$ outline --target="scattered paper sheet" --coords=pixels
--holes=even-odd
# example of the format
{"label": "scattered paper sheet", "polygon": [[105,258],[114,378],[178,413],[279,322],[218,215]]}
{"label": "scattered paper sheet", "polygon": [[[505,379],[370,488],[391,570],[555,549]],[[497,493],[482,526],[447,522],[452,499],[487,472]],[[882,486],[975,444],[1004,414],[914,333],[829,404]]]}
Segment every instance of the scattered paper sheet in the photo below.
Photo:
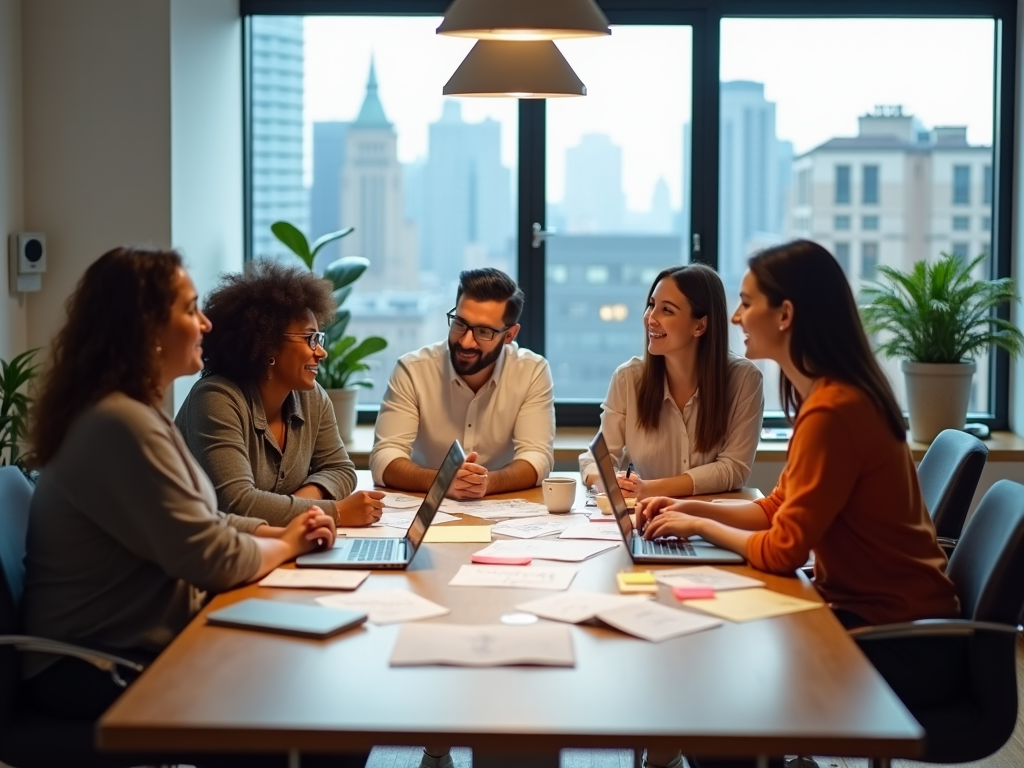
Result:
{"label": "scattered paper sheet", "polygon": [[390,590],[369,590],[356,593],[332,595],[317,598],[317,602],[327,607],[360,610],[367,612],[370,623],[379,625],[433,618],[450,613],[449,609],[408,591],[396,589]]}
{"label": "scattered paper sheet", "polygon": [[524,539],[533,538],[559,533],[574,525],[577,521],[574,516],[564,515],[549,515],[535,517],[511,519],[494,526],[493,533]]}
{"label": "scattered paper sheet", "polygon": [[402,539],[406,534],[406,530],[402,528],[369,526],[371,527],[341,527],[337,529],[337,538],[335,546],[346,539],[361,538],[395,538]]}
{"label": "scattered paper sheet", "polygon": [[655,571],[653,575],[657,581],[673,587],[704,586],[711,587],[717,591],[765,587],[765,582],[749,577],[716,568],[712,566],[691,566],[686,567]]}
{"label": "scattered paper sheet", "polygon": [[527,589],[564,590],[568,588],[577,571],[575,566],[506,566],[478,565],[468,564],[462,566],[450,582],[449,586],[490,587],[501,587]]}
{"label": "scattered paper sheet", "polygon": [[563,531],[558,538],[563,539],[582,539],[612,541],[622,541],[622,536],[616,524],[600,523],[596,524],[588,522],[570,527]]}
{"label": "scattered paper sheet", "polygon": [[571,631],[569,627],[553,624],[538,624],[527,626],[433,624],[408,624],[401,629],[390,659],[391,666],[447,665],[479,667],[514,665],[537,665],[571,667],[575,664]]}
{"label": "scattered paper sheet", "polygon": [[422,504],[423,498],[401,493],[394,493],[390,492],[385,494],[382,500],[384,507],[396,509],[416,509]]}
{"label": "scattered paper sheet", "polygon": [[439,510],[453,514],[468,514],[485,519],[492,519],[516,517],[530,517],[547,513],[547,508],[542,504],[518,499],[496,500],[477,500],[461,501],[446,499],[440,506]]}
{"label": "scattered paper sheet", "polygon": [[813,602],[761,588],[729,591],[718,594],[715,598],[688,600],[682,603],[688,608],[692,608],[735,622],[742,622],[767,618],[823,607],[824,603]]}
{"label": "scattered paper sheet", "polygon": [[484,556],[523,557],[570,562],[579,562],[605,551],[615,548],[618,544],[614,542],[554,539],[556,540],[495,540],[491,545],[476,553]]}
{"label": "scattered paper sheet", "polygon": [[571,623],[578,623],[591,620],[602,611],[640,602],[647,602],[649,598],[579,591],[566,591],[516,605],[516,610],[534,614],[546,619]]}
{"label": "scattered paper sheet", "polygon": [[[389,527],[407,530],[411,525],[416,513],[407,510],[401,511],[384,511],[379,522],[375,523],[370,527]],[[459,520],[459,518],[455,516],[438,511],[435,515],[431,525],[438,524]]]}
{"label": "scattered paper sheet", "polygon": [[608,513],[607,514],[599,511],[595,511],[589,515],[590,522],[599,523],[615,523],[616,521],[614,514]]}
{"label": "scattered paper sheet", "polygon": [[287,569],[277,568],[259,582],[261,587],[354,590],[370,575],[370,571],[362,570],[309,569]]}
{"label": "scattered paper sheet", "polygon": [[717,619],[691,612],[670,607],[651,601],[636,601],[629,604],[601,611],[596,617],[616,629],[652,642],[660,642],[669,638],[692,633],[719,626],[724,623]]}
{"label": "scattered paper sheet", "polygon": [[484,525],[462,526],[451,526],[437,527],[431,526],[427,531],[423,542],[429,543],[486,543],[491,541],[491,526]]}

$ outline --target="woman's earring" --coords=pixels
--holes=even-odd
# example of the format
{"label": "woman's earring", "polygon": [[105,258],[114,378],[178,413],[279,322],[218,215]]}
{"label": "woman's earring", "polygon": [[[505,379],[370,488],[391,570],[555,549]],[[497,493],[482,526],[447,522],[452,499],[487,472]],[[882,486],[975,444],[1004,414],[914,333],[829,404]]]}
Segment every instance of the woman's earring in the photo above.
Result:
{"label": "woman's earring", "polygon": [[158,344],[156,346],[156,352],[158,355],[162,354],[162,346]]}
{"label": "woman's earring", "polygon": [[[271,357],[268,362],[268,366],[273,367],[276,361],[275,358]],[[270,369],[268,368],[266,379],[269,381],[272,377]]]}

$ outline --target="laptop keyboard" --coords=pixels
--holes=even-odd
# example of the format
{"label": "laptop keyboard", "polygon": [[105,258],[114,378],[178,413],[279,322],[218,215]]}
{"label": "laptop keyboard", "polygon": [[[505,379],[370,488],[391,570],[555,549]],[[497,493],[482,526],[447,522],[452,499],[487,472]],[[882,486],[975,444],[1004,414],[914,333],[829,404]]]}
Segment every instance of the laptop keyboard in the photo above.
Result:
{"label": "laptop keyboard", "polygon": [[350,549],[347,560],[352,561],[380,561],[393,559],[396,541],[392,539],[358,539],[353,541],[353,545]]}
{"label": "laptop keyboard", "polygon": [[665,555],[681,557],[691,556],[695,556],[696,553],[692,545],[686,540],[652,540],[637,539],[642,542],[641,549],[641,554],[648,555]]}

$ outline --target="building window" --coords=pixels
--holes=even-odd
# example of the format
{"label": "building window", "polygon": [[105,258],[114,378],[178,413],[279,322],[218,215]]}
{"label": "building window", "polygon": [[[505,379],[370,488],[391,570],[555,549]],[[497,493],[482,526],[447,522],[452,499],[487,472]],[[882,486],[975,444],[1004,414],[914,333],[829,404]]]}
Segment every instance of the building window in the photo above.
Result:
{"label": "building window", "polygon": [[985,216],[981,218],[981,229],[986,232],[991,231],[991,217]]}
{"label": "building window", "polygon": [[966,205],[970,203],[970,166],[964,165],[955,165],[953,168],[953,204],[960,205]]}
{"label": "building window", "polygon": [[952,229],[956,231],[964,231],[969,230],[969,226],[970,218],[967,216],[954,216],[952,219]]}
{"label": "building window", "polygon": [[806,205],[811,203],[811,197],[810,193],[811,183],[811,168],[803,168],[797,174],[797,190],[796,201],[797,205]]}
{"label": "building window", "polygon": [[966,242],[955,242],[951,244],[950,251],[951,254],[956,256],[961,262],[965,262],[969,258],[970,245]]}
{"label": "building window", "polygon": [[860,275],[863,280],[873,280],[877,279],[877,269],[879,257],[879,247],[877,242],[864,242],[861,247],[861,266]]}
{"label": "building window", "polygon": [[585,267],[585,282],[592,284],[605,284],[609,282],[610,272],[608,266],[602,265],[593,265]]}
{"label": "building window", "polygon": [[843,231],[850,230],[851,226],[851,217],[848,215],[838,215],[834,217],[834,229],[838,231]]}
{"label": "building window", "polygon": [[847,165],[836,165],[835,200],[835,204],[848,204],[851,200],[851,166]]}
{"label": "building window", "polygon": [[835,247],[834,255],[845,273],[849,274],[850,256],[850,243],[846,242],[836,242]]}
{"label": "building window", "polygon": [[863,173],[862,204],[875,204],[879,203],[879,165],[866,165],[862,167]]}
{"label": "building window", "polygon": [[993,183],[992,166],[987,164],[983,166],[983,186],[982,190],[983,204],[991,206],[993,190]]}
{"label": "building window", "polygon": [[875,215],[869,215],[867,216],[863,216],[862,221],[862,229],[865,231],[877,231],[879,228],[879,216]]}
{"label": "building window", "polygon": [[568,282],[569,273],[568,266],[563,264],[549,264],[547,268],[547,276],[549,282],[557,284],[564,284]]}

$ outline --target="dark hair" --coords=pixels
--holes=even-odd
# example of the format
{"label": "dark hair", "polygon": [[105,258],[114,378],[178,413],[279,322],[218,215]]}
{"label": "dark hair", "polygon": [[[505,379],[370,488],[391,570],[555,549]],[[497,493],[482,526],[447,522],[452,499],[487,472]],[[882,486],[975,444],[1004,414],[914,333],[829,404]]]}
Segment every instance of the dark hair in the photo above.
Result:
{"label": "dark hair", "polygon": [[481,268],[460,272],[456,303],[465,295],[474,301],[501,301],[506,302],[503,318],[504,324],[509,327],[519,322],[525,300],[525,295],[515,282],[506,273],[494,268]]}
{"label": "dark hair", "polygon": [[222,375],[239,384],[256,381],[266,373],[269,361],[280,348],[282,337],[291,323],[306,317],[307,310],[311,311],[319,324],[327,323],[334,315],[336,304],[332,294],[332,283],[303,268],[290,266],[272,259],[258,259],[249,263],[243,272],[222,275],[216,288],[209,294],[203,310],[214,327],[205,336],[203,343],[205,367],[201,376]]}
{"label": "dark hair", "polygon": [[66,304],[66,322],[52,342],[48,366],[42,377],[32,413],[30,433],[34,465],[43,467],[57,454],[70,427],[80,413],[108,394],[118,391],[144,403],[155,405],[163,399],[160,383],[160,367],[155,338],[169,320],[171,309],[177,297],[177,274],[183,262],[178,252],[122,247],[107,252],[88,267]]}
{"label": "dark hair", "polygon": [[[649,307],[656,286],[664,279],[671,278],[677,287],[690,303],[693,318],[707,317],[706,332],[698,338],[697,361],[698,390],[700,395],[695,444],[696,451],[705,452],[721,442],[727,433],[729,412],[728,387],[729,366],[728,314],[723,284],[718,274],[708,266],[696,263],[685,266],[665,269],[654,280],[649,291],[647,302]],[[664,397],[666,366],[664,356],[649,354],[645,346],[643,365],[637,396],[638,424],[644,430],[653,431],[658,428]]]}
{"label": "dark hair", "polygon": [[[819,244],[806,240],[797,240],[790,243],[765,249],[748,260],[749,268],[771,306],[778,307],[787,299],[793,304],[794,312],[789,352],[794,365],[804,376],[832,378],[858,388],[877,406],[898,440],[906,441],[906,429],[903,416],[889,382],[877,361],[862,326],[856,303],[844,271],[832,255]],[[788,418],[795,419],[804,400],[783,373],[780,377],[780,396]]]}

